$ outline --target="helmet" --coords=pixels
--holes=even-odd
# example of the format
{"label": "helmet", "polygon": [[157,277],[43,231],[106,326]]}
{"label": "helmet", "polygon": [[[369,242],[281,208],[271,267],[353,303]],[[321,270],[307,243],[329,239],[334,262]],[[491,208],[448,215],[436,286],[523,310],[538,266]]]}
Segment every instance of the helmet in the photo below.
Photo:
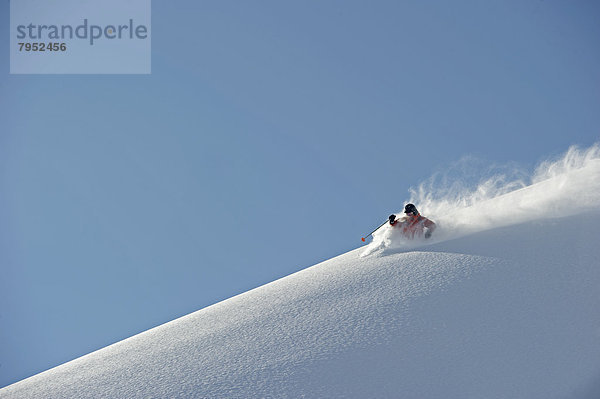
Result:
{"label": "helmet", "polygon": [[404,213],[407,214],[411,213],[414,215],[418,215],[419,213],[417,209],[414,204],[410,203],[405,206]]}

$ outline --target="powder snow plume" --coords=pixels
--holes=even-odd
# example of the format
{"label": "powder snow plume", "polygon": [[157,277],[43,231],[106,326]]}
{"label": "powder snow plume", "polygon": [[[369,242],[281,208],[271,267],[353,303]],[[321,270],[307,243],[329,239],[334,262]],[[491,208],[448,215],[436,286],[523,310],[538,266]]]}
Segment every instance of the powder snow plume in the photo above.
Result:
{"label": "powder snow plume", "polygon": [[[534,220],[571,216],[595,209],[600,209],[600,145],[596,144],[586,149],[573,146],[559,158],[546,160],[538,165],[533,172],[528,173],[516,165],[488,166],[473,158],[465,157],[442,173],[437,173],[417,187],[410,189],[410,199],[406,201],[415,204],[422,214],[439,224],[433,242],[455,238],[493,228],[517,224]],[[423,245],[423,241],[406,242],[393,228],[386,226],[374,234],[373,242],[368,245],[363,256],[381,249],[394,248],[406,248]]]}

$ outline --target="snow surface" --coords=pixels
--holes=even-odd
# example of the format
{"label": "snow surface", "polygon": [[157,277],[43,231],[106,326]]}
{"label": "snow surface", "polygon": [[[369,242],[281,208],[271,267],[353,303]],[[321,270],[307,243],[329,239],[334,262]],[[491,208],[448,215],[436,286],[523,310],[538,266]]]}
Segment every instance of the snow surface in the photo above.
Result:
{"label": "snow surface", "polygon": [[[600,398],[600,207],[597,202],[600,167],[594,156],[579,166],[519,190],[469,205],[472,220],[479,220],[475,229],[441,223],[442,238],[412,249],[389,238],[378,241],[191,314],[12,385],[0,390],[0,398],[318,398]],[[506,204],[521,204],[515,212],[522,216],[491,230],[479,208],[501,221]],[[575,210],[554,202],[565,189],[587,204]],[[531,218],[520,208],[536,213]]]}

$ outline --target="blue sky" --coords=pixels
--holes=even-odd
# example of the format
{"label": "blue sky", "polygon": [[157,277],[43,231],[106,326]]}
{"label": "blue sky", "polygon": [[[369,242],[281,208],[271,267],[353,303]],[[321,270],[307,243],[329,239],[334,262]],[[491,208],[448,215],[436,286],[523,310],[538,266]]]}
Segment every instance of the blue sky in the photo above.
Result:
{"label": "blue sky", "polygon": [[599,5],[592,1],[428,1],[295,1],[177,1],[152,2],[152,75],[9,75],[9,2],[1,6],[0,81],[0,386],[6,385],[132,335],[357,247],[361,237],[404,204],[410,188],[465,155],[473,155],[490,162],[517,162],[528,167],[549,155],[563,153],[570,144],[591,145],[600,137],[600,46]]}

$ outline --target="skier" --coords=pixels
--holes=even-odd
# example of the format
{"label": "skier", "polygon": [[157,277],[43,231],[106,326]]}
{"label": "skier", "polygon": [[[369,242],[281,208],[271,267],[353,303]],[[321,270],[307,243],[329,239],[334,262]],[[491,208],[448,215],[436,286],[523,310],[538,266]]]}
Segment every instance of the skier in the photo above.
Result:
{"label": "skier", "polygon": [[417,237],[421,237],[430,238],[433,232],[436,228],[436,224],[428,218],[421,216],[414,204],[409,203],[405,207],[404,212],[406,216],[396,220],[396,214],[389,215],[389,221],[390,225],[400,229],[404,236],[410,239]]}

